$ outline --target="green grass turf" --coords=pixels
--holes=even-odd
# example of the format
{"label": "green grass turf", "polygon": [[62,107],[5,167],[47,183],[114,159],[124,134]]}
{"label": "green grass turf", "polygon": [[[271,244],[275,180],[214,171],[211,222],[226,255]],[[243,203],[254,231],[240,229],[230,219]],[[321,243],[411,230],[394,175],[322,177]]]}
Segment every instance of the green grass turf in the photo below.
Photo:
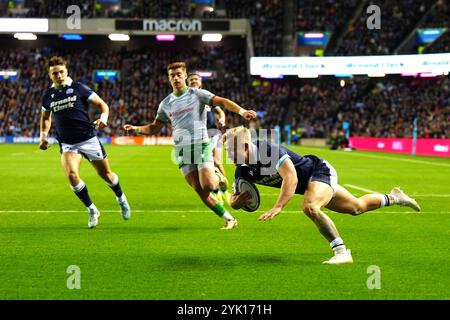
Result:
{"label": "green grass turf", "polygon": [[[302,197],[295,196],[280,216],[269,222],[258,222],[257,217],[275,202],[279,190],[260,186],[262,201],[260,210],[256,213],[232,212],[239,220],[239,228],[231,231],[221,231],[222,221],[206,209],[186,183],[176,167],[170,160],[170,147],[132,147],[106,146],[112,168],[117,173],[134,211],[129,222],[122,221],[113,193],[97,176],[87,160],[82,163],[81,176],[88,186],[91,197],[102,212],[98,228],[91,230],[87,229],[87,214],[83,206],[70,190],[59,163],[59,149],[55,146],[45,152],[39,151],[36,145],[1,145],[0,150],[0,299],[317,299],[450,299],[450,201],[450,161],[446,159],[363,152],[346,152],[294,147],[301,154],[313,153],[326,158],[338,171],[340,182],[386,193],[397,184],[420,201],[423,212],[418,214],[407,208],[393,206],[356,217],[328,212],[353,254],[355,264],[340,266],[325,266],[320,263],[330,257],[332,252],[311,221],[299,211]],[[66,285],[68,265],[78,265],[81,271],[81,290],[69,290]],[[368,278],[367,267],[377,265],[381,271],[381,289],[369,290],[366,284]],[[229,179],[233,177],[232,166],[227,165]],[[363,195],[362,191],[349,188],[356,195]]]}

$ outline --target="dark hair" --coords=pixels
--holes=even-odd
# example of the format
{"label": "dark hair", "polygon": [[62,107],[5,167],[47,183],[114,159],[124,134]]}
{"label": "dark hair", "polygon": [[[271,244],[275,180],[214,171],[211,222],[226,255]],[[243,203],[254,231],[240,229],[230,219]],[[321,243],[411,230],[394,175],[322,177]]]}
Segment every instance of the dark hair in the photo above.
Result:
{"label": "dark hair", "polygon": [[167,72],[169,72],[169,71],[174,69],[181,68],[185,71],[186,71],[186,64],[183,62],[176,62],[169,64],[169,66],[167,68]]}
{"label": "dark hair", "polygon": [[49,59],[48,63],[48,67],[59,66],[57,65],[66,66],[67,68],[67,63],[65,59],[60,56],[53,56]]}

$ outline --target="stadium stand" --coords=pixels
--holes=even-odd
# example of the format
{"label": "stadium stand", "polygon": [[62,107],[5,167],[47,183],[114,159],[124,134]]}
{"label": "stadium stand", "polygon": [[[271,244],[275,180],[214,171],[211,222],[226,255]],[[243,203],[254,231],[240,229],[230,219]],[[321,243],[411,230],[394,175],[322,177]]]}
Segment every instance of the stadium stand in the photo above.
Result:
{"label": "stadium stand", "polygon": [[334,31],[342,27],[351,16],[355,9],[359,1],[356,0],[344,1],[339,2],[330,0],[320,2],[312,0],[297,0],[297,6],[296,29],[304,31]]}
{"label": "stadium stand", "polygon": [[397,0],[388,0],[380,3],[381,17],[381,29],[367,29],[367,16],[364,11],[348,29],[341,43],[335,48],[332,51],[334,55],[357,55],[380,54],[392,54],[396,47],[401,41],[417,24],[433,5],[435,1]]}
{"label": "stadium stand", "polygon": [[[0,64],[3,69],[20,69],[19,81],[0,81],[0,136],[38,136],[41,97],[49,82],[45,67],[47,59],[54,54],[64,55],[69,61],[70,75],[95,89],[111,108],[110,127],[103,131],[102,135],[121,135],[124,121],[145,123],[154,118],[158,104],[170,91],[164,71],[167,63],[178,60],[187,61],[189,68],[217,70],[216,79],[204,81],[205,88],[236,101],[244,107],[256,109],[261,115],[264,127],[271,128],[277,125],[290,124],[294,128],[301,127],[304,137],[327,137],[346,120],[350,122],[352,135],[388,137],[410,137],[412,129],[412,119],[419,118],[419,137],[444,138],[449,137],[450,105],[450,81],[448,76],[428,79],[393,76],[375,79],[364,77],[345,79],[346,85],[341,87],[337,78],[301,79],[295,77],[283,79],[264,79],[249,76],[246,61],[245,40],[237,38],[225,39],[221,45],[197,45],[173,47],[121,47],[103,43],[101,51],[79,43],[66,48],[44,40],[31,49],[17,44],[0,48]],[[342,37],[342,42],[332,42],[326,54],[348,55],[389,54],[415,27],[449,27],[449,5],[444,1],[411,1],[389,0],[380,4],[382,12],[382,30],[366,30],[366,12],[360,13],[361,1],[353,0],[345,2],[298,0],[292,22],[295,30],[312,31],[328,30]],[[282,56],[284,2],[280,0],[262,0],[254,2],[243,2],[236,0],[216,1],[223,14],[205,13],[202,18],[248,18],[252,27],[255,52],[256,56]],[[81,1],[82,17],[165,18],[177,18],[194,17],[196,13],[190,1],[175,0],[165,1],[123,1],[121,10],[105,10],[91,1]],[[6,16],[46,17],[63,17],[70,1],[41,0],[25,2],[25,10],[3,9]],[[119,69],[120,75],[118,82],[93,82],[92,74],[95,69]],[[424,50],[428,53],[450,52],[450,32],[447,32]],[[228,121],[232,126],[242,123],[239,117],[228,115]],[[162,135],[171,135],[170,127],[164,127]],[[3,35],[1,41],[5,44],[12,40]]]}

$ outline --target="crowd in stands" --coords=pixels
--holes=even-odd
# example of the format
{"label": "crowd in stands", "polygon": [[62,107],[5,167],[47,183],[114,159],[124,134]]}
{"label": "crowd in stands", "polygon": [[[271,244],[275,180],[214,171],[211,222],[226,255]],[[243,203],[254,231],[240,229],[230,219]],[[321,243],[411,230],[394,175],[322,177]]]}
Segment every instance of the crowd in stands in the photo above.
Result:
{"label": "crowd in stands", "polygon": [[450,27],[450,23],[449,19],[450,13],[450,3],[445,0],[439,0],[433,8],[433,9],[424,19],[420,24],[419,28],[435,28]]}
{"label": "crowd in stands", "polygon": [[26,1],[24,8],[29,9],[22,14],[14,13],[16,14],[11,13],[8,15],[15,16],[22,15],[29,18],[41,18],[45,17],[52,18],[60,18],[67,17],[69,14],[66,9],[73,5],[77,5],[80,9],[82,18],[93,18],[95,11],[95,0],[83,1],[79,1],[75,3],[71,0],[37,0],[35,1]]}
{"label": "crowd in stands", "polygon": [[[362,8],[360,0],[337,1],[329,0],[318,1],[312,0],[297,0],[294,7],[298,10],[293,16],[294,31],[330,31],[335,40],[338,35],[343,35],[340,41],[327,48],[327,55],[348,55],[391,54],[406,36],[417,27],[449,27],[450,4],[443,0],[388,0],[378,3],[381,15],[381,29],[368,29],[367,22],[372,13],[366,13],[366,7],[372,3],[368,2]],[[255,56],[281,56],[283,52],[283,27],[286,16],[284,12],[284,0],[261,0],[253,1],[227,0],[215,1],[215,12],[206,11],[199,17],[195,1],[187,0],[122,0],[120,6],[101,4],[93,0],[77,1],[82,18],[161,18],[176,18],[180,19],[191,18],[224,18],[228,19],[243,18],[249,19],[252,27]],[[67,0],[39,0],[35,1],[25,1],[25,7],[28,11],[6,10],[2,15],[11,16],[42,17],[59,18],[68,16],[67,9],[74,2]],[[425,52],[438,52],[449,48],[449,44],[442,39],[425,50]],[[356,19],[348,26],[349,21],[356,15]]]}
{"label": "crowd in stands", "polygon": [[[232,99],[244,107],[257,110],[264,127],[269,129],[287,123],[300,130],[302,137],[327,137],[339,128],[344,120],[350,122],[352,135],[388,137],[410,137],[412,130],[412,120],[418,117],[419,137],[448,138],[450,125],[450,81],[448,77],[430,79],[395,77],[389,77],[376,80],[362,77],[347,79],[344,87],[339,86],[339,81],[335,78],[266,80],[249,76],[245,46],[203,45],[177,51],[162,49],[105,49],[101,52],[86,48],[70,49],[43,48],[30,50],[5,46],[0,48],[0,69],[20,69],[19,81],[0,80],[0,135],[35,136],[39,134],[40,101],[44,92],[50,85],[46,67],[47,59],[54,53],[68,58],[70,77],[92,87],[111,107],[110,126],[100,133],[106,135],[121,135],[123,123],[147,123],[155,117],[158,104],[170,91],[165,67],[172,61],[186,61],[189,69],[217,70],[215,79],[204,80],[204,87],[218,95]],[[364,9],[347,31],[343,29],[361,2],[357,0],[341,1],[330,1],[297,0],[294,30],[343,32],[343,41],[331,53],[342,55],[390,54],[404,37],[415,27],[449,27],[450,5],[443,1],[387,0],[379,4],[381,11],[381,30],[368,30],[366,23],[368,17]],[[256,56],[282,56],[282,42],[284,9],[282,0],[261,0],[255,1],[224,0],[215,2],[226,9],[223,17],[213,13],[205,14],[203,18],[248,18],[252,26],[255,51]],[[171,18],[193,17],[194,9],[190,0],[149,1],[145,0],[124,0],[120,11],[101,10],[94,0],[77,2],[82,10],[82,17]],[[67,0],[25,1],[28,10],[27,17],[60,17],[68,15],[65,10],[72,2]],[[114,83],[105,81],[93,84],[92,74],[95,69],[115,69],[120,71],[120,78]],[[450,30],[426,48],[425,53],[450,51]],[[229,126],[243,124],[240,117],[228,114]],[[170,125],[163,128],[163,135],[171,135]]]}
{"label": "crowd in stands", "polygon": [[327,0],[323,1],[307,0],[297,0],[297,6],[298,10],[295,24],[296,26],[296,30],[307,31],[326,31],[333,32],[341,27],[350,19],[352,14],[360,1],[356,0],[341,1]]}
{"label": "crowd in stands", "polygon": [[329,137],[333,131],[341,129],[343,121],[349,121],[351,134],[355,136],[389,137],[408,138],[412,136],[414,118],[418,119],[418,136],[424,138],[450,138],[450,79],[446,77],[425,79],[420,78],[392,76],[378,80],[363,77],[347,80],[345,87],[340,87],[337,80],[331,78],[305,82],[300,86],[295,113],[291,123],[293,128],[301,127],[303,137]]}
{"label": "crowd in stands", "polygon": [[380,11],[380,29],[369,29],[367,25],[368,18],[374,13],[367,14],[363,9],[358,20],[357,18],[349,27],[340,44],[331,51],[335,55],[370,55],[391,54],[410,31],[411,32],[428,10],[434,3],[433,1],[421,0],[388,0],[379,3]]}
{"label": "crowd in stands", "polygon": [[434,9],[426,18],[420,26],[422,28],[447,28],[447,31],[439,38],[425,48],[425,53],[433,53],[450,52],[450,13],[450,2],[442,0],[434,7]]}
{"label": "crowd in stands", "polygon": [[[223,18],[228,19],[238,19],[242,18],[249,19],[253,32],[253,38],[255,54],[261,56],[282,56],[282,50],[283,4],[282,0],[260,0],[256,1],[224,0],[219,3],[216,1],[224,15],[218,15],[214,12],[204,11],[202,16],[196,16],[196,4],[191,0],[123,0],[119,10],[113,10],[114,6],[100,5],[93,0],[77,1],[77,3],[81,10],[81,18],[130,18],[134,19],[153,18],[165,19],[169,18],[182,19],[204,18],[209,19]],[[4,14],[8,16],[63,18],[69,15],[66,11],[69,6],[74,4],[72,0],[42,0],[38,1],[31,1],[25,5],[29,10],[22,14],[9,12]]]}
{"label": "crowd in stands", "polygon": [[[38,49],[30,53],[25,49],[7,50],[0,50],[0,64],[4,69],[20,69],[20,81],[0,81],[0,135],[16,135],[35,136],[39,134],[39,118],[42,95],[51,84],[47,72],[46,62],[51,55],[58,54],[66,57],[69,65],[69,76],[90,86],[108,103],[111,109],[110,125],[102,134],[118,135],[123,133],[121,128],[125,122],[136,123],[147,123],[154,119],[159,102],[170,93],[170,87],[166,75],[166,68],[169,63],[175,61],[185,61],[190,70],[210,70],[221,66],[224,72],[218,72],[217,79],[205,80],[204,86],[216,94],[229,98],[249,108],[259,104],[266,112],[267,125],[279,121],[278,107],[278,91],[274,88],[273,96],[265,100],[258,96],[255,101],[252,97],[257,90],[248,85],[244,51],[230,48],[204,46],[193,49],[174,52],[162,49],[150,52],[142,49],[98,52],[85,49],[73,50]],[[94,84],[92,76],[95,69],[115,69],[120,71],[119,79],[116,83],[104,81]],[[229,121],[236,125],[241,123],[239,117],[229,116]],[[170,135],[170,125],[163,129],[162,135]]]}
{"label": "crowd in stands", "polygon": [[225,0],[226,17],[232,19],[245,18],[249,19],[252,27],[253,40],[255,52],[255,55],[262,56],[282,56],[283,14],[283,0],[264,0],[252,1],[230,0]]}
{"label": "crowd in stands", "polygon": [[[266,80],[247,77],[244,52],[235,48],[213,47],[208,46],[176,52],[164,50],[151,52],[141,49],[115,51],[93,52],[84,49],[67,51],[50,49],[36,50],[31,53],[22,49],[0,50],[0,65],[8,68],[21,70],[19,81],[0,81],[0,135],[35,136],[39,135],[39,122],[42,93],[51,85],[47,74],[46,61],[53,54],[60,54],[68,58],[70,76],[75,80],[83,82],[92,87],[111,107],[110,126],[101,133],[107,135],[123,135],[122,127],[126,122],[144,124],[154,119],[159,102],[170,92],[165,69],[169,63],[178,60],[186,61],[190,70],[216,68],[220,64],[223,70],[217,73],[216,79],[204,80],[204,87],[218,95],[232,99],[244,107],[253,109],[262,115],[263,127],[270,129],[289,121],[293,128],[301,128],[303,137],[327,137],[346,120],[351,123],[351,135],[389,137],[411,137],[413,118],[418,117],[419,137],[445,138],[450,136],[450,79],[446,77],[427,79],[420,78],[390,77],[377,80],[360,76],[349,80],[344,87],[339,86],[339,80],[333,77],[322,77],[318,79],[302,79]],[[116,83],[108,82],[92,83],[92,73],[94,69],[118,69],[122,75]],[[229,126],[244,124],[240,117],[228,114]],[[170,135],[172,129],[168,126],[163,129],[162,135]]]}

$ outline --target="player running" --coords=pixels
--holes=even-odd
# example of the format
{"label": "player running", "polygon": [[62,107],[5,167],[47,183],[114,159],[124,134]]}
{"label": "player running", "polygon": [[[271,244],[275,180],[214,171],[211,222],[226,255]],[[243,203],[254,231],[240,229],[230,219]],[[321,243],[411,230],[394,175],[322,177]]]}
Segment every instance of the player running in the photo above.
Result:
{"label": "player running", "polygon": [[214,169],[214,163],[212,157],[211,146],[206,127],[206,112],[205,105],[221,106],[232,112],[237,113],[248,120],[253,119],[257,114],[253,111],[245,110],[231,100],[217,96],[206,90],[186,87],[187,76],[185,62],[176,62],[169,65],[167,69],[169,79],[173,92],[160,103],[156,117],[151,124],[140,126],[125,124],[124,129],[128,132],[135,132],[139,134],[152,135],[158,134],[165,123],[170,122],[173,128],[173,136],[175,145],[174,150],[178,165],[188,184],[195,190],[202,200],[212,211],[225,220],[225,224],[222,229],[228,230],[236,227],[238,222],[218,201],[211,193],[218,190],[218,181]]}
{"label": "player running", "polygon": [[[229,156],[237,166],[235,173],[236,179],[241,177],[254,183],[273,187],[281,188],[278,199],[273,208],[261,215],[258,219],[263,221],[272,219],[278,215],[294,194],[304,194],[303,211],[316,225],[320,232],[329,242],[335,255],[323,264],[341,264],[354,262],[349,249],[348,251],[333,222],[321,209],[325,208],[337,212],[357,215],[386,206],[398,205],[407,206],[419,212],[420,208],[417,202],[409,197],[397,187],[392,189],[389,194],[367,194],[359,198],[355,197],[344,188],[338,184],[336,171],[327,161],[313,155],[301,156],[279,145],[275,145],[263,140],[255,140],[252,144],[250,130],[243,127],[237,127],[227,131],[223,138],[225,146]],[[251,195],[247,192],[240,193],[234,192],[231,198],[231,206],[237,210],[247,203]]]}
{"label": "player running", "polygon": [[[131,214],[131,210],[125,195],[122,191],[117,174],[112,172],[103,146],[96,135],[96,128],[106,128],[109,114],[109,107],[102,99],[87,86],[79,82],[75,82],[68,76],[67,63],[62,57],[54,56],[49,61],[48,66],[49,76],[53,84],[44,94],[40,124],[40,141],[39,148],[45,150],[49,148],[48,135],[53,120],[56,131],[56,137],[60,146],[61,164],[69,180],[71,189],[85,205],[89,214],[88,227],[93,228],[97,226],[100,212],[90,198],[87,187],[78,174],[83,155],[93,165],[99,175],[115,193],[124,220],[128,220]],[[87,115],[90,103],[96,106],[101,110],[100,118],[92,123]]]}
{"label": "player running", "polygon": [[[229,204],[230,195],[228,191],[228,183],[225,170],[222,164],[222,131],[225,130],[225,123],[226,119],[224,111],[218,106],[209,106],[205,106],[207,113],[206,115],[207,119],[207,127],[208,135],[211,141],[213,157],[215,167],[221,174],[223,176],[222,183],[219,183],[219,192],[216,196],[220,203],[225,203],[224,202]],[[202,89],[202,78],[198,72],[190,72],[187,79],[188,87]]]}

